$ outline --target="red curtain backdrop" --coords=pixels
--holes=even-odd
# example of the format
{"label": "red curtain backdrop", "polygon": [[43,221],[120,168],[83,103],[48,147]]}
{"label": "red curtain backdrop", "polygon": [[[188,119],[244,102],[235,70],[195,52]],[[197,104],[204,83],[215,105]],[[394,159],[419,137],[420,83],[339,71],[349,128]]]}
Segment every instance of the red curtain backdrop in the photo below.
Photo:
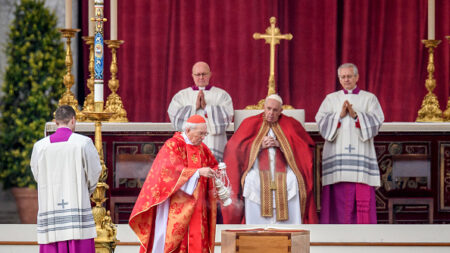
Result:
{"label": "red curtain backdrop", "polygon": [[[276,50],[276,86],[286,104],[305,109],[307,121],[313,121],[321,102],[327,94],[340,88],[335,69],[343,62],[352,62],[358,66],[360,73],[359,87],[377,95],[384,110],[386,121],[414,121],[426,91],[424,84],[427,77],[426,66],[429,56],[421,41],[427,37],[427,0],[339,0],[335,1],[287,0],[246,0],[211,1],[207,0],[135,0],[131,1],[118,1],[118,39],[126,41],[118,51],[118,60],[120,87],[118,92],[123,100],[130,122],[168,122],[167,108],[173,95],[179,90],[192,85],[191,70],[193,63],[201,60],[209,63],[212,71],[211,83],[228,91],[232,98],[235,109],[242,109],[248,105],[255,104],[266,96],[269,71],[269,46],[262,40],[253,40],[254,32],[264,33],[269,24],[269,17],[274,16],[282,33],[292,33],[294,37],[291,41],[282,40]],[[450,34],[450,0],[436,0],[436,39],[443,40],[436,50],[435,57],[437,87],[435,91],[443,111],[446,107],[450,88],[450,43],[444,37]],[[82,35],[87,35],[87,1],[82,1]],[[106,88],[109,77],[110,52],[105,53],[105,99],[109,93]],[[105,16],[109,19],[109,1],[105,0]],[[105,39],[109,39],[109,22],[105,26]],[[87,73],[87,59],[84,67]],[[87,58],[87,46],[84,54]]]}

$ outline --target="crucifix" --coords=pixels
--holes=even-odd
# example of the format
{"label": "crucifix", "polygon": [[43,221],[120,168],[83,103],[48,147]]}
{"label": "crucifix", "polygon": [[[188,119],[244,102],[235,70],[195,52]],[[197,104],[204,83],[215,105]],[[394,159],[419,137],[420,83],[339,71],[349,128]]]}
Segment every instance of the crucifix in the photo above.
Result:
{"label": "crucifix", "polygon": [[[280,29],[275,27],[276,21],[276,17],[270,17],[270,27],[266,28],[266,34],[254,33],[253,38],[257,40],[260,39],[265,39],[266,44],[270,44],[270,71],[268,85],[268,92],[267,96],[271,95],[276,93],[275,77],[275,46],[281,42],[279,41],[283,39],[290,40],[293,38],[293,34],[281,34]],[[257,105],[247,106],[246,109],[263,109],[264,99],[259,101]],[[283,105],[283,108],[288,109],[294,109],[292,108],[285,108]]]}

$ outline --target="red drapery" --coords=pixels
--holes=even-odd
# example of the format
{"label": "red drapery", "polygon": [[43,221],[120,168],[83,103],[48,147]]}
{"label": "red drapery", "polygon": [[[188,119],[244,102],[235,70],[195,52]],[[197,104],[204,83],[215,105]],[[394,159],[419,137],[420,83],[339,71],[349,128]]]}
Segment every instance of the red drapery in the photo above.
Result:
{"label": "red drapery", "polygon": [[[424,84],[427,76],[426,67],[429,55],[420,41],[427,36],[427,0],[381,0],[377,1],[361,0],[316,1],[306,0],[279,1],[275,0],[236,0],[220,1],[198,0],[177,0],[161,1],[135,0],[131,1],[118,1],[118,38],[125,41],[118,52],[120,88],[118,92],[123,100],[130,122],[168,122],[167,109],[173,95],[179,90],[193,84],[191,73],[192,65],[200,59],[209,63],[213,72],[211,83],[228,91],[232,98],[235,109],[243,109],[246,105],[255,104],[266,96],[269,71],[269,46],[262,40],[254,40],[252,36],[254,32],[264,33],[269,24],[269,17],[274,16],[282,33],[292,33],[295,37],[290,41],[283,40],[277,47],[276,76],[277,90],[286,102],[296,108],[305,108],[307,121],[312,121],[325,95],[340,88],[335,69],[343,62],[353,62],[358,66],[360,73],[359,87],[377,95],[384,110],[386,121],[414,121],[426,91]],[[435,57],[437,87],[434,91],[444,111],[449,96],[450,84],[450,43],[444,37],[450,34],[450,0],[436,0],[436,39],[443,40],[436,50]],[[82,35],[87,35],[87,2],[82,1]],[[110,55],[108,50],[105,57],[105,87],[110,77],[109,71]],[[105,16],[109,19],[109,1],[105,1]],[[109,22],[105,26],[105,39],[109,39]],[[84,67],[87,74],[87,60]],[[109,92],[105,89],[105,99]]]}

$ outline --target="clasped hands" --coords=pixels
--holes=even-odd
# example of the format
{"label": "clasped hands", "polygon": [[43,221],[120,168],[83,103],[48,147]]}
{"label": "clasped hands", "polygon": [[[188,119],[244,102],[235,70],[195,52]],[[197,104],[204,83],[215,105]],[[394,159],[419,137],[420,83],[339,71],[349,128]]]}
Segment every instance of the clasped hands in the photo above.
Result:
{"label": "clasped hands", "polygon": [[280,147],[280,145],[278,141],[273,137],[269,136],[264,136],[262,140],[261,148],[266,149],[264,148],[276,147]]}
{"label": "clasped hands", "polygon": [[354,119],[357,117],[357,113],[353,110],[352,105],[353,104],[350,104],[348,100],[345,100],[344,105],[343,103],[342,109],[340,114],[340,118],[346,117],[347,113]]}
{"label": "clasped hands", "polygon": [[205,109],[206,105],[206,101],[205,99],[203,90],[200,90],[197,97],[196,104],[196,110],[199,110],[200,108]]}

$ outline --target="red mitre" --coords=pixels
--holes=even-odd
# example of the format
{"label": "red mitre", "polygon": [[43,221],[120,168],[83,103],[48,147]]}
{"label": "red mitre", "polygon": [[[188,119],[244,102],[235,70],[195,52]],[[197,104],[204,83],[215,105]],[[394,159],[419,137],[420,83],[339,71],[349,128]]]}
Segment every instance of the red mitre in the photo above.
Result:
{"label": "red mitre", "polygon": [[198,115],[194,115],[190,117],[189,117],[187,121],[188,123],[192,123],[196,124],[201,123],[206,123],[205,119],[202,116]]}

